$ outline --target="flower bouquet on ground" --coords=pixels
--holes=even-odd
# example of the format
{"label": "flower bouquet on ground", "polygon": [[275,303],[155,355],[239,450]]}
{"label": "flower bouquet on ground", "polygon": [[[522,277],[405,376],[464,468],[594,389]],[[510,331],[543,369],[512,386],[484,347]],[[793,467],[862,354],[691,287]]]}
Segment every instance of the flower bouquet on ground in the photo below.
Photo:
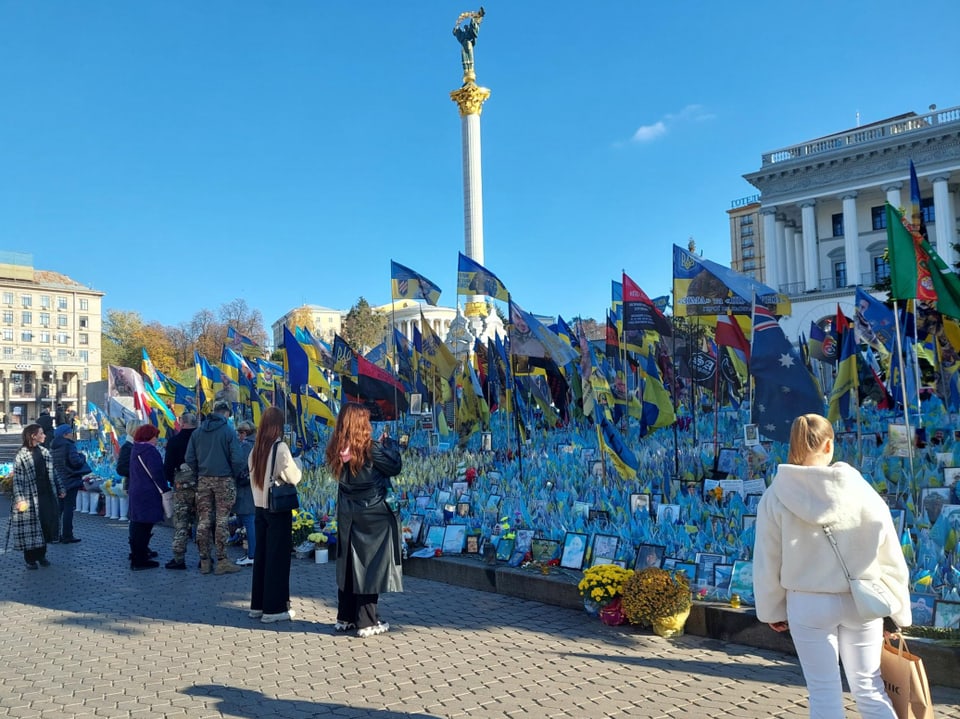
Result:
{"label": "flower bouquet on ground", "polygon": [[621,598],[626,581],[634,574],[633,570],[629,570],[613,564],[606,564],[593,566],[584,571],[583,576],[578,585],[579,592],[584,599],[584,606],[589,614],[599,614],[604,623],[614,625],[623,623],[625,619],[621,609]]}
{"label": "flower bouquet on ground", "polygon": [[327,535],[322,532],[313,532],[306,537],[306,541],[310,542],[314,545],[314,549],[320,549],[327,548],[327,544],[328,540]]}
{"label": "flower bouquet on ground", "polygon": [[311,556],[314,549],[314,543],[308,539],[313,532],[314,526],[314,517],[308,512],[293,509],[292,536],[293,547],[297,558],[307,558]]}
{"label": "flower bouquet on ground", "polygon": [[657,634],[668,637],[681,635],[692,604],[688,578],[685,572],[674,572],[657,568],[646,568],[636,572],[623,583],[622,609],[630,623],[652,626]]}

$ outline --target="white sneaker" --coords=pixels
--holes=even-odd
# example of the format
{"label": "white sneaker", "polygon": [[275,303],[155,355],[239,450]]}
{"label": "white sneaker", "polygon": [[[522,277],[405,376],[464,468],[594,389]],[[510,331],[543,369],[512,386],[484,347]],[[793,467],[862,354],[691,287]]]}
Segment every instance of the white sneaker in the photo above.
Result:
{"label": "white sneaker", "polygon": [[337,621],[334,627],[335,631],[341,632],[345,632],[356,628],[355,623],[349,622]]}
{"label": "white sneaker", "polygon": [[260,619],[263,615],[263,610],[250,610],[247,617],[254,619]]}
{"label": "white sneaker", "polygon": [[295,613],[292,609],[285,612],[273,614],[263,614],[260,620],[263,623],[272,623],[287,620],[291,620],[295,618]]}
{"label": "white sneaker", "polygon": [[236,560],[235,564],[239,566],[252,566],[254,563],[254,559],[245,556]]}
{"label": "white sneaker", "polygon": [[379,622],[375,625],[359,629],[356,635],[361,638],[366,638],[385,633],[389,630],[389,624],[385,622]]}

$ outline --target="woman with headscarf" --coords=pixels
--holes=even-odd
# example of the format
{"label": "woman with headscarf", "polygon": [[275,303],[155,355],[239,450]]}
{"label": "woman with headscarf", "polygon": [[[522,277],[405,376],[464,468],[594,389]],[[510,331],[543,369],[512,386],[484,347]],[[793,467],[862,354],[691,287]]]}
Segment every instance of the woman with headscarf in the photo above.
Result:
{"label": "woman with headscarf", "polygon": [[60,501],[65,493],[55,471],[51,454],[43,445],[45,433],[40,424],[29,424],[22,430],[22,445],[14,458],[13,497],[11,508],[11,530],[14,540],[14,550],[23,551],[27,568],[33,570],[51,565],[46,556],[47,543],[55,541],[59,535]]}
{"label": "woman with headscarf", "polygon": [[347,404],[341,409],[333,435],[328,442],[325,458],[332,475],[339,478],[337,509],[339,552],[337,563],[338,605],[336,631],[348,631],[355,628],[362,639],[389,631],[389,624],[378,617],[378,600],[381,593],[402,591],[401,540],[399,517],[386,502],[391,486],[389,478],[398,474],[402,468],[399,447],[385,432],[377,443],[373,442],[369,410],[358,404]]}

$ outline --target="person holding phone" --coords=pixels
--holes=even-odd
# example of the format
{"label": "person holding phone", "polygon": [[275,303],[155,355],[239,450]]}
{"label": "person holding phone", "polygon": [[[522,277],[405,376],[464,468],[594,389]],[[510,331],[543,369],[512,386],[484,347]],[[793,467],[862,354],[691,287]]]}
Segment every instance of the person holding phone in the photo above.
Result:
{"label": "person holding phone", "polygon": [[335,629],[341,631],[357,630],[357,637],[366,638],[389,631],[389,624],[380,620],[378,613],[378,600],[381,593],[402,591],[401,535],[399,518],[387,503],[391,477],[400,473],[402,465],[398,446],[384,429],[378,442],[374,442],[369,410],[358,404],[352,403],[344,406],[339,414],[334,432],[327,444],[325,458],[332,475],[339,478],[337,510],[339,553],[337,561],[338,607]]}

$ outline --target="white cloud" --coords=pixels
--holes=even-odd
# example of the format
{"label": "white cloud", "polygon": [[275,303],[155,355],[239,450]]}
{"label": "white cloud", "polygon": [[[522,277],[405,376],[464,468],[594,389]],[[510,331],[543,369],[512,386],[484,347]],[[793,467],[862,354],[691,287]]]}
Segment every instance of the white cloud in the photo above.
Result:
{"label": "white cloud", "polygon": [[642,126],[636,130],[632,138],[633,142],[645,142],[652,141],[666,133],[667,129],[664,121],[660,121],[652,125]]}
{"label": "white cloud", "polygon": [[668,133],[674,126],[687,122],[702,122],[714,119],[715,115],[708,112],[699,104],[686,105],[679,113],[668,113],[660,120],[653,124],[641,126],[636,130],[631,138],[632,143],[644,143],[654,141]]}

